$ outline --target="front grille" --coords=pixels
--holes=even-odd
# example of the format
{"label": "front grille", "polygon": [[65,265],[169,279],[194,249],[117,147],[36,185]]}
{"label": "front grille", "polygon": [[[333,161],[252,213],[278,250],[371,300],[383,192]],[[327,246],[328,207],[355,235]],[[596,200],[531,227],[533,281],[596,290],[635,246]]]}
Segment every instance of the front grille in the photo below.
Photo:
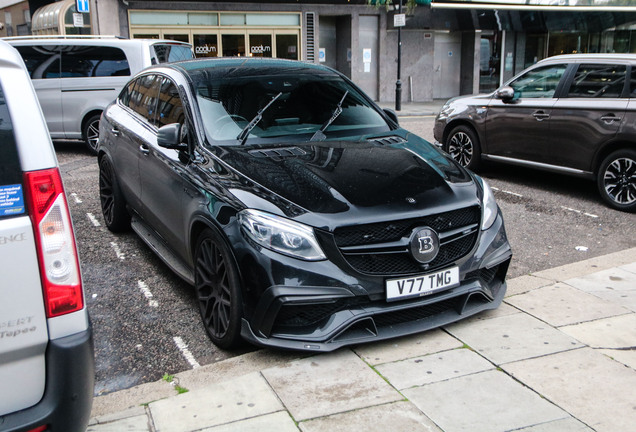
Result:
{"label": "front grille", "polygon": [[478,206],[474,206],[449,212],[417,218],[388,222],[342,227],[338,228],[334,233],[337,246],[341,247],[362,245],[399,240],[403,237],[408,236],[415,227],[422,226],[427,226],[439,233],[480,222],[480,210]]}
{"label": "front grille", "polygon": [[[361,273],[375,275],[392,275],[416,273],[441,267],[459,259],[468,254],[475,245],[478,235],[478,226],[480,219],[480,208],[476,206],[420,218],[337,228],[334,233],[335,241],[345,259],[352,268]],[[436,258],[425,266],[413,259],[408,248],[407,239],[415,228],[427,226],[433,229],[443,238],[445,232],[456,231],[464,227],[471,227],[468,233],[442,240],[440,246],[440,250]],[[397,249],[393,246],[384,248],[379,244],[399,241],[403,241],[404,247]],[[366,251],[363,246],[379,245],[371,251]]]}

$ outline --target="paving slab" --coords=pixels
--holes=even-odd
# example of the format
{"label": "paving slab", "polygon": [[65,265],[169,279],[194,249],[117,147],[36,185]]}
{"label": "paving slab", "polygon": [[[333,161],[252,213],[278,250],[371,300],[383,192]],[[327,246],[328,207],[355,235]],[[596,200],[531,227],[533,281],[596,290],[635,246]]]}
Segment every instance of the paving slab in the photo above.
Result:
{"label": "paving slab", "polygon": [[524,293],[545,286],[555,283],[550,279],[543,278],[532,275],[525,275],[513,279],[507,280],[507,288],[505,297],[508,297]]}
{"label": "paving slab", "polygon": [[396,388],[400,390],[466,375],[493,369],[494,365],[486,360],[478,354],[467,348],[461,348],[401,361],[378,365],[375,369]]}
{"label": "paving slab", "polygon": [[569,285],[586,292],[609,291],[631,291],[636,290],[636,274],[620,268],[614,268],[590,274],[584,277],[580,277],[568,279],[564,282]]}
{"label": "paving slab", "polygon": [[284,410],[283,406],[264,378],[256,372],[221,383],[210,384],[207,388],[182,394],[171,398],[150,403],[149,407],[157,432],[166,431],[175,432],[199,430],[208,427],[220,425]]}
{"label": "paving slab", "polygon": [[608,357],[632,369],[636,370],[636,350],[632,349],[627,350],[619,349],[601,349],[597,351],[602,353]]}
{"label": "paving slab", "polygon": [[150,431],[148,416],[144,414],[136,416],[124,418],[114,421],[106,423],[89,425],[86,432],[146,432]]}
{"label": "paving slab", "polygon": [[514,432],[593,432],[595,431],[574,418],[568,418],[566,419],[558,420],[545,423],[538,425],[520,429]]}
{"label": "paving slab", "polygon": [[561,326],[595,320],[629,313],[629,310],[618,305],[572,287],[564,283],[558,283],[553,285],[537,289],[528,293],[508,298],[507,302],[533,316],[554,326]]}
{"label": "paving slab", "polygon": [[502,372],[493,370],[404,390],[403,394],[442,429],[446,432],[463,432],[468,431],[491,432],[503,432],[570,417],[567,413],[541,397],[530,389],[517,382]]}
{"label": "paving slab", "polygon": [[349,349],[343,349],[338,351],[291,362],[284,366],[265,369],[262,373],[292,416],[297,421],[319,417],[400,400],[402,396],[374,371],[359,357]]}
{"label": "paving slab", "polygon": [[543,322],[524,313],[514,314],[481,321],[464,321],[445,327],[448,332],[497,365],[575,348],[582,346],[580,342]]}
{"label": "paving slab", "polygon": [[504,365],[503,369],[519,380],[593,429],[599,432],[634,431],[636,423],[636,400],[633,396],[636,385],[636,372],[588,347]]}
{"label": "paving slab", "polygon": [[594,348],[631,348],[636,347],[636,313],[630,313],[628,314],[570,326],[561,327],[559,330]]}
{"label": "paving slab", "polygon": [[286,411],[282,411],[232,423],[205,429],[201,432],[288,432],[300,432],[294,421]]}
{"label": "paving slab", "polygon": [[443,432],[436,425],[410,402],[399,402],[362,409],[306,421],[299,423],[301,431],[306,432],[355,432],[378,431]]}
{"label": "paving slab", "polygon": [[632,273],[636,274],[636,260],[635,262],[628,264],[619,267],[620,269],[628,271]]}
{"label": "paving slab", "polygon": [[424,355],[461,347],[464,344],[441,329],[436,329],[413,335],[380,342],[361,345],[353,347],[353,351],[355,352],[369,364],[374,365],[412,358]]}

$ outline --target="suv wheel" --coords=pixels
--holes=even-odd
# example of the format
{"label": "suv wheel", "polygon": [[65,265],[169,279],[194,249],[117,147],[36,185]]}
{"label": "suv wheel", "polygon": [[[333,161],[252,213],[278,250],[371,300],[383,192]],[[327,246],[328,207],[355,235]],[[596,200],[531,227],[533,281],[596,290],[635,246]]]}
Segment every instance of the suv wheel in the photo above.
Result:
{"label": "suv wheel", "polygon": [[628,211],[632,212],[636,211],[636,150],[627,149],[623,149],[614,152],[604,159],[600,166],[597,176],[597,183],[599,191],[603,199],[612,207],[619,210]]}
{"label": "suv wheel", "polygon": [[241,295],[238,280],[238,271],[229,248],[220,236],[209,228],[202,232],[197,242],[195,257],[195,288],[202,319],[209,337],[217,347],[227,349],[236,347],[241,340],[240,335],[241,313]]}
{"label": "suv wheel", "polygon": [[101,114],[97,114],[92,116],[85,122],[84,127],[82,132],[85,143],[90,153],[94,155],[98,155],[99,135],[99,125]]}
{"label": "suv wheel", "polygon": [[99,181],[100,199],[103,215],[106,225],[111,232],[119,232],[126,231],[130,226],[131,217],[126,208],[125,201],[123,197],[110,161],[105,155],[99,161]]}
{"label": "suv wheel", "polygon": [[452,129],[444,145],[444,150],[448,153],[460,164],[465,167],[474,171],[478,169],[480,162],[481,154],[479,141],[473,129],[467,126],[458,126]]}

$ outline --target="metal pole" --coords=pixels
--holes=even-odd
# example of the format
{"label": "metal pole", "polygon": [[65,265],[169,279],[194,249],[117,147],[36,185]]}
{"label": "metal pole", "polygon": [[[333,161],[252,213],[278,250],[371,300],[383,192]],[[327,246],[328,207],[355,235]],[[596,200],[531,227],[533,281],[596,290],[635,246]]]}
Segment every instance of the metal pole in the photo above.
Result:
{"label": "metal pole", "polygon": [[[401,111],[401,94],[402,92],[401,83],[401,27],[400,25],[398,28],[398,42],[397,65],[397,71],[396,92],[395,111]],[[401,14],[402,10],[402,0],[398,0],[398,13]]]}

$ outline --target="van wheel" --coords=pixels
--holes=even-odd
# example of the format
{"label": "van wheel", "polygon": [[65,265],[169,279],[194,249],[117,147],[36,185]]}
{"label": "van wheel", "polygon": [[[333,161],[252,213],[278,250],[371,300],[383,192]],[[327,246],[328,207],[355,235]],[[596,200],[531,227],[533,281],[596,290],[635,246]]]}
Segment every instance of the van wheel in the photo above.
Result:
{"label": "van wheel", "polygon": [[460,125],[452,129],[444,145],[444,150],[461,165],[471,170],[475,171],[479,168],[481,155],[480,145],[476,134],[473,129],[467,126]]}
{"label": "van wheel", "polygon": [[91,154],[96,155],[98,154],[99,136],[99,125],[101,114],[97,114],[92,116],[85,122],[83,130],[83,138],[88,149]]}
{"label": "van wheel", "polygon": [[241,341],[240,330],[242,315],[242,300],[239,283],[238,271],[230,250],[219,234],[210,229],[205,229],[198,238],[195,253],[195,288],[202,320],[208,335],[214,344],[221,348],[227,349],[237,347]]}
{"label": "van wheel", "polygon": [[623,211],[636,212],[636,150],[628,149],[622,149],[612,153],[604,159],[600,166],[597,176],[597,184],[600,194],[604,201],[614,208]]}
{"label": "van wheel", "polygon": [[100,199],[103,215],[107,228],[112,232],[125,232],[130,226],[131,217],[126,208],[126,205],[120,189],[112,166],[108,157],[104,156],[99,161],[99,183]]}

